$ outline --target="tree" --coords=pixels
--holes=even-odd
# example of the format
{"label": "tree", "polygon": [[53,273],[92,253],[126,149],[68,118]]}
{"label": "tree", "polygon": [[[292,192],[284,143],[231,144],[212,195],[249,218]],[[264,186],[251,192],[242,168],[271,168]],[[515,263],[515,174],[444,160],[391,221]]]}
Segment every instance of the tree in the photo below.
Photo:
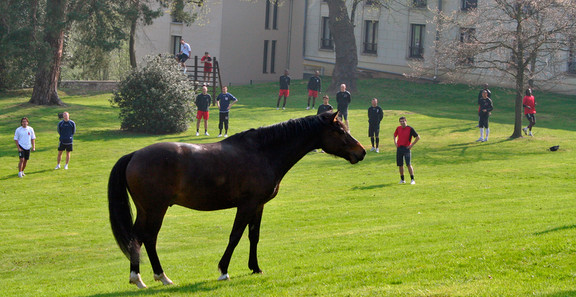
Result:
{"label": "tree", "polygon": [[[330,32],[332,33],[335,46],[335,56],[336,54],[335,64],[332,76],[332,82],[328,89],[332,91],[338,90],[341,83],[345,83],[350,91],[356,90],[357,76],[358,78],[357,68],[358,62],[356,41],[354,31],[354,24],[349,16],[345,0],[327,0],[329,11]],[[355,7],[360,1],[355,0],[352,12],[355,12]]]}
{"label": "tree", "polygon": [[565,74],[568,52],[574,39],[576,24],[573,20],[576,15],[576,8],[571,0],[495,0],[485,2],[463,13],[448,13],[439,11],[435,17],[438,33],[438,39],[435,45],[435,53],[428,64],[415,64],[413,68],[420,72],[433,73],[446,79],[465,76],[488,79],[495,81],[512,81],[516,88],[514,128],[511,138],[521,137],[523,107],[522,102],[524,90],[528,87],[543,87],[545,83],[552,82]]}

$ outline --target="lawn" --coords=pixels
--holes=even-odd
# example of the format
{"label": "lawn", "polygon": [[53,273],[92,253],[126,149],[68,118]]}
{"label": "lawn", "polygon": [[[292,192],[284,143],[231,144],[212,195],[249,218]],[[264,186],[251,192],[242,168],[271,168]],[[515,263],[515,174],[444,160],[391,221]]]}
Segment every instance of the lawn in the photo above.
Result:
{"label": "lawn", "polygon": [[[111,167],[122,155],[159,141],[216,142],[218,115],[213,109],[209,123],[210,136],[195,136],[195,128],[179,134],[163,135],[134,134],[119,130],[118,111],[109,105],[110,94],[77,95],[61,90],[66,107],[28,105],[30,90],[0,93],[0,132],[5,138],[0,144],[0,296],[416,296],[576,296],[576,231],[575,204],[576,146],[576,97],[535,92],[538,114],[533,136],[512,140],[514,93],[508,89],[492,88],[495,109],[490,121],[490,141],[478,144],[476,88],[463,85],[422,84],[398,80],[374,79],[359,81],[359,91],[353,92],[350,113],[351,133],[369,149],[367,113],[371,97],[378,97],[386,115],[381,125],[380,154],[369,152],[363,162],[353,165],[339,158],[316,152],[309,153],[285,177],[277,197],[268,203],[264,212],[258,256],[264,275],[251,275],[248,266],[248,239],[245,235],[233,255],[229,270],[231,281],[218,282],[217,264],[226,246],[235,211],[201,212],[175,206],[168,210],[158,241],[158,252],[167,275],[176,283],[167,287],[153,281],[151,268],[144,252],[141,274],[149,288],[143,291],[128,283],[129,263],[117,246],[109,228],[107,204],[107,180]],[[228,90],[240,100],[232,107],[229,134],[315,113],[306,109],[305,81],[293,81],[287,110],[276,110],[277,84],[231,86]],[[399,185],[392,134],[402,114],[423,138],[412,150],[417,185]],[[28,116],[37,136],[37,151],[32,154],[24,179],[17,178],[17,152],[12,137],[21,117]],[[69,170],[56,170],[58,112],[69,111],[78,128]],[[560,144],[560,151],[550,152],[546,148]],[[332,106],[336,105],[334,94],[330,94]]]}

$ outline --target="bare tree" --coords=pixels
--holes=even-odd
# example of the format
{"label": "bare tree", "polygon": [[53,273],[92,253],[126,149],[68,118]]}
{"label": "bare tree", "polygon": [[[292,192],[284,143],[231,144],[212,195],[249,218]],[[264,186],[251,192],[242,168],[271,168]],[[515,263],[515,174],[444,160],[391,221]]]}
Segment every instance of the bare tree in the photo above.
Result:
{"label": "bare tree", "polygon": [[[358,61],[356,41],[354,33],[354,25],[349,16],[345,0],[327,0],[329,9],[330,25],[330,32],[332,32],[335,46],[335,53],[336,57],[331,84],[327,90],[337,90],[340,84],[345,83],[351,91],[356,90],[356,84],[358,75],[357,70]],[[354,0],[354,12],[358,2]]]}
{"label": "bare tree", "polygon": [[494,0],[479,3],[477,8],[463,7],[463,11],[449,13],[438,11],[435,20],[437,31],[437,38],[433,56],[424,62],[412,64],[413,68],[417,72],[447,80],[457,77],[467,77],[471,80],[500,81],[513,83],[516,90],[514,128],[511,138],[521,137],[522,119],[522,102],[524,90],[528,87],[541,87],[557,80],[566,73],[568,51],[576,29],[576,24],[573,20],[576,15],[576,7],[572,0]]}

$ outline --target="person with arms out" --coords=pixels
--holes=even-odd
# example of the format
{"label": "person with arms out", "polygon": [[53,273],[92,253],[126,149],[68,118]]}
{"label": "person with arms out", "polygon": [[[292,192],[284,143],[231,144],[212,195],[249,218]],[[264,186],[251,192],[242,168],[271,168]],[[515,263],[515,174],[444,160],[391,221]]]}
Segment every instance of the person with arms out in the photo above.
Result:
{"label": "person with arms out", "polygon": [[222,129],[225,128],[225,132],[224,137],[227,137],[229,126],[229,112],[232,105],[239,101],[232,94],[228,93],[228,89],[225,85],[222,89],[222,93],[218,95],[217,99],[216,99],[219,110],[219,133],[218,137],[222,137]]}
{"label": "person with arms out", "polygon": [[277,110],[279,109],[279,105],[282,97],[284,97],[283,105],[282,107],[283,111],[285,109],[287,97],[289,97],[289,88],[291,80],[289,76],[289,71],[285,70],[283,76],[280,76],[279,81],[280,88],[277,103]]}
{"label": "person with arms out", "polygon": [[[492,101],[488,96],[488,92],[484,89],[482,93],[482,98],[478,100],[478,105],[480,106],[479,117],[479,124],[478,126],[480,130],[480,138],[476,141],[480,142],[484,142],[488,141],[489,133],[490,133],[489,126],[489,117],[493,109],[493,105]],[[485,138],[484,135],[484,130],[485,132]]]}
{"label": "person with arms out", "polygon": [[184,41],[184,39],[180,39],[180,51],[178,55],[177,54],[177,59],[180,64],[183,68],[183,73],[185,74],[187,70],[186,67],[185,63],[189,58],[191,54],[191,48],[189,44]]}
{"label": "person with arms out", "polygon": [[379,139],[380,123],[383,118],[383,112],[382,108],[378,104],[378,98],[372,98],[371,105],[368,109],[368,114],[369,128],[368,133],[371,140],[371,144],[372,146],[371,151],[376,151],[374,152],[379,153]]}
{"label": "person with arms out", "polygon": [[59,135],[59,142],[57,160],[57,164],[55,169],[60,169],[60,165],[62,157],[64,150],[66,150],[66,162],[64,167],[67,171],[70,159],[71,153],[73,150],[73,137],[76,131],[76,125],[74,121],[70,120],[70,116],[68,112],[64,112],[62,115],[62,120],[58,123],[57,127],[57,131]]}
{"label": "person with arms out", "polygon": [[[400,117],[399,120],[400,126],[397,127],[394,133],[394,143],[397,148],[397,152],[396,157],[400,175],[401,179],[400,184],[405,184],[404,173],[404,160],[407,166],[411,179],[411,184],[415,184],[414,174],[414,170],[411,161],[411,150],[414,145],[420,140],[420,137],[416,131],[412,127],[407,125],[407,121],[406,117]],[[412,143],[412,138],[415,140]]]}
{"label": "person with arms out", "polygon": [[207,129],[208,124],[207,124],[209,117],[209,108],[212,98],[208,93],[208,89],[205,84],[202,88],[202,93],[197,96],[195,102],[197,109],[197,115],[196,117],[197,121],[196,128],[197,128],[196,132],[196,136],[199,136],[199,132],[200,122],[202,118],[204,121],[204,125],[205,131],[204,135],[209,136]]}
{"label": "person with arms out", "polygon": [[331,111],[333,110],[333,108],[329,103],[329,97],[328,95],[324,95],[323,98],[323,104],[319,105],[317,112],[317,114],[320,114],[324,112]]}
{"label": "person with arms out", "polygon": [[306,109],[309,110],[310,108],[310,102],[312,98],[312,109],[314,109],[315,101],[321,91],[321,82],[320,73],[317,69],[314,76],[309,79],[307,87],[308,91],[308,104]]}
{"label": "person with arms out", "polygon": [[23,178],[21,177],[25,176],[24,171],[27,165],[30,156],[30,152],[35,150],[35,140],[36,138],[33,127],[29,126],[29,121],[27,117],[23,117],[21,120],[21,126],[15,130],[14,140],[18,150],[19,156],[19,161],[18,168],[19,170],[18,177]]}
{"label": "person with arms out", "polygon": [[528,126],[522,129],[526,135],[533,136],[532,132],[532,128],[536,123],[536,116],[535,118],[536,111],[535,107],[536,105],[535,98],[532,93],[532,89],[527,89],[525,94],[526,94],[523,100],[524,113],[529,122]]}
{"label": "person with arms out", "polygon": [[201,59],[201,63],[205,64],[204,65],[203,76],[204,82],[208,83],[208,82],[210,79],[212,71],[212,59],[208,52],[205,52],[205,54]]}
{"label": "person with arms out", "polygon": [[350,132],[350,130],[348,118],[348,109],[349,105],[351,102],[351,96],[350,92],[346,90],[346,86],[345,84],[341,84],[340,86],[340,90],[336,95],[337,104],[337,108],[339,112],[338,116],[340,120],[344,119],[345,124],[347,128],[348,132]]}

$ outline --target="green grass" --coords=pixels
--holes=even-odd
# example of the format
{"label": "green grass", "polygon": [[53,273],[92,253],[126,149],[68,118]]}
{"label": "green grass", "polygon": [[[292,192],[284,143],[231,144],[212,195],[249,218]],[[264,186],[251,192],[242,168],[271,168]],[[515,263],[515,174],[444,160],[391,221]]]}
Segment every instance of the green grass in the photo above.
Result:
{"label": "green grass", "polygon": [[[576,296],[575,192],[576,146],[575,96],[536,93],[538,114],[534,138],[509,139],[513,128],[513,91],[493,88],[495,110],[491,119],[491,137],[488,143],[477,143],[476,88],[459,85],[419,84],[394,80],[360,80],[359,91],[353,93],[350,120],[352,134],[369,148],[367,133],[367,109],[373,96],[379,98],[385,114],[381,127],[381,154],[370,153],[356,166],[326,154],[310,153],[286,175],[278,196],[265,207],[259,251],[263,275],[251,275],[248,266],[248,240],[245,235],[235,252],[229,269],[231,282],[218,282],[217,264],[226,246],[235,211],[199,212],[176,206],[169,210],[159,237],[158,251],[167,274],[177,285],[168,287],[154,282],[147,257],[142,261],[142,277],[150,288],[143,291],[128,283],[129,263],[115,243],[108,222],[106,190],[109,171],[119,156],[153,143],[163,141],[216,142],[218,116],[213,110],[209,130],[212,136],[193,137],[195,131],[169,135],[137,135],[120,131],[117,111],[108,105],[109,94],[75,96],[61,93],[67,107],[28,106],[29,93],[25,91],[0,94],[0,134],[5,136],[0,146],[0,296],[392,296]],[[229,88],[241,101],[232,108],[230,134],[314,113],[305,109],[305,81],[295,81],[286,111],[276,111],[277,84],[266,84]],[[402,114],[423,138],[412,150],[417,185],[399,185],[392,134]],[[57,112],[68,111],[79,126],[69,170],[54,171],[57,142]],[[17,178],[17,155],[12,136],[21,116],[28,116],[37,134],[37,151],[33,153],[24,179]],[[562,147],[558,152],[546,151],[552,144]]]}

